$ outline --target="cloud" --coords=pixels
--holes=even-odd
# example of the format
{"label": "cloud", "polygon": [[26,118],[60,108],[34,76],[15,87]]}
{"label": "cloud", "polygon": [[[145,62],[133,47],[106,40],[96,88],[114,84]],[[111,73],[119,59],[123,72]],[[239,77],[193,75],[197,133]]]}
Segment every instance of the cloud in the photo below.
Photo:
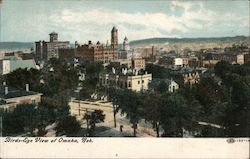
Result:
{"label": "cloud", "polygon": [[56,26],[63,26],[67,30],[76,31],[80,34],[85,32],[85,37],[90,38],[97,37],[92,35],[87,32],[91,32],[96,35],[99,35],[102,40],[101,35],[108,34],[104,29],[110,30],[113,24],[117,26],[122,36],[121,39],[126,35],[133,40],[142,38],[157,37],[173,37],[177,31],[182,34],[190,31],[194,29],[202,29],[203,25],[199,20],[204,21],[208,21],[214,13],[204,11],[201,9],[197,12],[190,11],[191,3],[181,3],[173,2],[173,5],[185,8],[184,9],[184,12],[181,16],[177,17],[174,15],[169,15],[161,12],[155,13],[143,13],[139,12],[135,13],[131,13],[121,12],[117,10],[111,10],[100,8],[82,12],[71,10],[63,10],[61,13],[50,16],[50,20],[54,22]]}
{"label": "cloud", "polygon": [[54,12],[47,18],[43,19],[43,23],[36,22],[32,22],[32,28],[36,28],[39,29],[40,35],[45,34],[47,35],[48,31],[56,31],[59,33],[60,39],[74,41],[76,40],[82,43],[91,40],[95,42],[99,40],[105,44],[108,39],[110,42],[110,34],[111,28],[115,25],[119,31],[119,42],[121,43],[124,37],[127,36],[131,40],[155,37],[174,37],[207,36],[223,35],[224,32],[229,32],[235,29],[239,32],[236,33],[242,33],[245,28],[249,28],[249,23],[248,16],[244,16],[234,13],[227,13],[219,14],[215,11],[210,10],[205,7],[202,1],[171,1],[169,10],[166,7],[166,12],[145,12],[140,11],[131,13],[132,12],[105,8],[90,8],[83,10],[69,8]]}

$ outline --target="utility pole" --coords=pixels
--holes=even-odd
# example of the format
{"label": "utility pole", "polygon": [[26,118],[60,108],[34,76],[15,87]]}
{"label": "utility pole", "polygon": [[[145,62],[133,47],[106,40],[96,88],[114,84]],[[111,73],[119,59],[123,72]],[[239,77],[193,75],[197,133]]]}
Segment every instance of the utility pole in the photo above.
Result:
{"label": "utility pole", "polygon": [[78,105],[79,115],[80,117],[80,92],[79,90],[78,97]]}
{"label": "utility pole", "polygon": [[113,107],[113,111],[114,119],[114,126],[116,129],[116,118],[117,108],[115,102],[115,98],[112,103]]}
{"label": "utility pole", "polygon": [[2,115],[0,118],[0,137],[2,137],[2,129],[3,131],[2,124]]}

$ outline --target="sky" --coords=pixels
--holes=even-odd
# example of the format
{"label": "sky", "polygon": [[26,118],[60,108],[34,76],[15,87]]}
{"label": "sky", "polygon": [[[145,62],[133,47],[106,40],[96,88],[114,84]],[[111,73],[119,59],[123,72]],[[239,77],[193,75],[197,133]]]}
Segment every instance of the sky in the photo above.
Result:
{"label": "sky", "polygon": [[0,0],[0,14],[1,19],[0,38],[1,41],[9,41],[32,42],[40,40],[49,40],[49,33],[56,31],[59,35],[59,40],[84,43],[90,40],[105,43],[110,39],[110,32],[113,26],[118,28],[119,43],[121,43],[126,35],[129,41],[148,38],[161,37],[175,37],[180,38],[189,37],[222,37],[242,35],[249,36],[249,7],[249,0],[243,0],[234,1],[230,0],[201,0],[183,1],[179,0],[175,1],[167,0]]}

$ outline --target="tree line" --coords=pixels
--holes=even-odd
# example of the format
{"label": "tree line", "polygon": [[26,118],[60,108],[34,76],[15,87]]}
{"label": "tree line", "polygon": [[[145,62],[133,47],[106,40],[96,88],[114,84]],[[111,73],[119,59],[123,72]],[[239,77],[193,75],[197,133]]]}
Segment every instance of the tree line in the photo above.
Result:
{"label": "tree line", "polygon": [[[140,120],[144,119],[152,124],[157,136],[178,137],[183,137],[183,132],[186,131],[193,136],[202,137],[248,137],[250,134],[249,128],[250,124],[250,114],[249,110],[250,104],[250,65],[249,63],[242,65],[233,65],[221,60],[215,67],[214,70],[215,74],[205,74],[200,80],[200,82],[192,87],[184,86],[174,93],[170,93],[167,91],[167,87],[161,87],[160,84],[156,86],[156,89],[144,93],[140,92],[139,93],[129,90],[124,90],[111,88],[113,93],[110,96],[111,100],[115,101],[115,105],[117,105],[115,112],[118,110],[125,114],[130,121],[134,130],[134,136],[136,136],[138,124]],[[159,129],[163,129],[163,133],[161,135]]]}

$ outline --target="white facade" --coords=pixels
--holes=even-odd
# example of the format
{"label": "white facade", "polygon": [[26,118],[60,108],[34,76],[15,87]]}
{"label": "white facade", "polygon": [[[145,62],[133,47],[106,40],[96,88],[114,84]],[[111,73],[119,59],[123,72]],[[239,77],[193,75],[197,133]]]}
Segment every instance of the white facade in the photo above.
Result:
{"label": "white facade", "polygon": [[28,69],[32,68],[36,68],[36,64],[34,60],[0,60],[0,72],[2,75],[7,74],[19,68],[28,68]]}
{"label": "white facade", "polygon": [[10,72],[10,60],[1,60],[0,63],[0,72],[2,75],[7,74]]}
{"label": "white facade", "polygon": [[131,90],[139,92],[140,91],[144,91],[148,89],[148,86],[149,84],[152,80],[152,74],[136,75],[124,75],[108,74],[104,74],[100,76],[99,80],[100,84],[107,87],[110,86],[116,86],[120,88],[131,89]]}
{"label": "white facade", "polygon": [[175,81],[171,80],[169,87],[169,92],[175,92],[178,88],[179,90],[179,86]]}
{"label": "white facade", "polygon": [[181,58],[175,58],[174,61],[174,65],[177,66],[182,66],[183,64],[183,59]]}

